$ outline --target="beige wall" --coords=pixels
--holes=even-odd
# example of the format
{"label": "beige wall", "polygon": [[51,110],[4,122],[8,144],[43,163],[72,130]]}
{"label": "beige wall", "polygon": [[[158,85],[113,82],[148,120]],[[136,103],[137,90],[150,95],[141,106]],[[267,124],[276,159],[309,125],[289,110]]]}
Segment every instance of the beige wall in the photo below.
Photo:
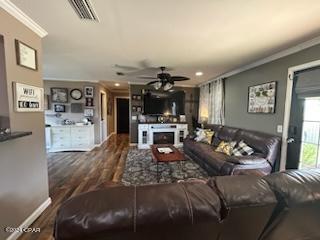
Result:
{"label": "beige wall", "polygon": [[[41,40],[39,36],[34,33],[17,20],[0,8],[0,35],[4,36],[6,70],[10,123],[13,131],[32,131],[32,135],[14,140],[0,143],[0,239],[4,239],[10,234],[3,231],[5,226],[17,227],[48,198],[48,188],[47,165],[45,153],[44,124],[44,113],[17,113],[13,111],[12,81],[31,85],[39,87],[43,87],[42,74],[42,57]],[[38,52],[39,71],[34,71],[18,66],[17,67],[14,42],[15,38],[22,41],[36,49]]]}
{"label": "beige wall", "polygon": [[[100,115],[101,111],[100,104],[100,91],[105,92],[107,96],[107,101],[110,94],[112,100],[112,93],[106,88],[99,83],[87,82],[64,81],[60,81],[44,80],[44,86],[45,94],[51,95],[50,90],[53,87],[68,88],[69,92],[69,100],[67,104],[65,104],[67,107],[67,113],[62,113],[61,119],[67,118],[73,120],[79,120],[84,117],[83,114],[77,113],[75,114],[70,112],[70,103],[73,102],[85,103],[85,97],[78,101],[72,100],[70,96],[70,90],[77,88],[83,90],[85,86],[93,86],[95,90],[94,103],[94,116],[93,121],[95,125],[94,130],[95,128],[95,143],[98,144],[100,143]],[[114,125],[113,114],[107,116],[107,135],[111,134],[114,130]],[[53,110],[54,104],[51,104],[50,111],[46,111],[46,114],[50,114],[54,113]]]}
{"label": "beige wall", "polygon": [[8,120],[9,118],[9,108],[7,90],[6,72],[5,65],[5,59],[4,44],[4,40],[3,36],[0,35],[0,128],[6,128],[10,127],[10,124]]}

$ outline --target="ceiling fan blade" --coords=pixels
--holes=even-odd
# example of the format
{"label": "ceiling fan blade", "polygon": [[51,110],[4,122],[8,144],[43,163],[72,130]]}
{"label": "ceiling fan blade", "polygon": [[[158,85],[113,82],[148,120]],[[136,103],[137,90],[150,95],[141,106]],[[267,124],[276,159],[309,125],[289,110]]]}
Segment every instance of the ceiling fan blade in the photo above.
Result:
{"label": "ceiling fan blade", "polygon": [[176,81],[183,81],[190,80],[190,78],[182,76],[173,76],[172,75],[171,80]]}
{"label": "ceiling fan blade", "polygon": [[147,84],[147,85],[151,85],[160,81],[153,81],[148,83]]}
{"label": "ceiling fan blade", "polygon": [[123,69],[127,71],[131,71],[140,70],[140,68],[131,66],[128,66],[116,64],[114,65],[116,68],[120,68]]}
{"label": "ceiling fan blade", "polygon": [[137,78],[141,79],[159,79],[157,77],[145,76],[141,76]]}

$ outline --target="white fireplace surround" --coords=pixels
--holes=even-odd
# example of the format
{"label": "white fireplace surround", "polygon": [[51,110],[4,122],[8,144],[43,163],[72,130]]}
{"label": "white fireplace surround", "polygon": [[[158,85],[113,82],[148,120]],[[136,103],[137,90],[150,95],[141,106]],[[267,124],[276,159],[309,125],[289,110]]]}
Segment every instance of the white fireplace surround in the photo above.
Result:
{"label": "white fireplace surround", "polygon": [[138,129],[138,148],[141,149],[146,149],[150,148],[150,145],[154,144],[154,142],[153,137],[155,132],[162,132],[160,133],[169,132],[173,132],[174,134],[174,146],[177,147],[182,147],[183,145],[183,139],[187,136],[188,132],[188,125],[186,124],[164,123],[160,123],[158,124],[139,124]]}

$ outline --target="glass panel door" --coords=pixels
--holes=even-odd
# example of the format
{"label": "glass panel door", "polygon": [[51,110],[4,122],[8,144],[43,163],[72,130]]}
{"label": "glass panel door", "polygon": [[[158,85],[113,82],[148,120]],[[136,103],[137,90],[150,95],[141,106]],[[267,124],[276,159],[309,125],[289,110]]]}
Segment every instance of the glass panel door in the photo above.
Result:
{"label": "glass panel door", "polygon": [[307,98],[305,101],[303,121],[302,134],[301,148],[299,169],[307,168],[311,168],[320,167],[320,98]]}

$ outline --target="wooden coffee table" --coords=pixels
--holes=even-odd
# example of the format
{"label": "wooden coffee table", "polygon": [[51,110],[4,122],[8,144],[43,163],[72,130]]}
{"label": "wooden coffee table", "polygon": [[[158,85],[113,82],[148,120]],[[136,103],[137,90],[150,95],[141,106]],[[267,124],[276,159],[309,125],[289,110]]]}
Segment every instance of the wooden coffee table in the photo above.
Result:
{"label": "wooden coffee table", "polygon": [[[171,144],[158,144],[154,145],[151,145],[152,159],[156,162],[157,166],[157,180],[159,183],[159,169],[158,167],[160,162],[163,163],[178,162],[185,161],[185,157],[183,153],[182,153],[176,148]],[[170,153],[160,153],[158,150],[158,148],[164,148],[162,147],[167,147],[171,149],[174,152]]]}

